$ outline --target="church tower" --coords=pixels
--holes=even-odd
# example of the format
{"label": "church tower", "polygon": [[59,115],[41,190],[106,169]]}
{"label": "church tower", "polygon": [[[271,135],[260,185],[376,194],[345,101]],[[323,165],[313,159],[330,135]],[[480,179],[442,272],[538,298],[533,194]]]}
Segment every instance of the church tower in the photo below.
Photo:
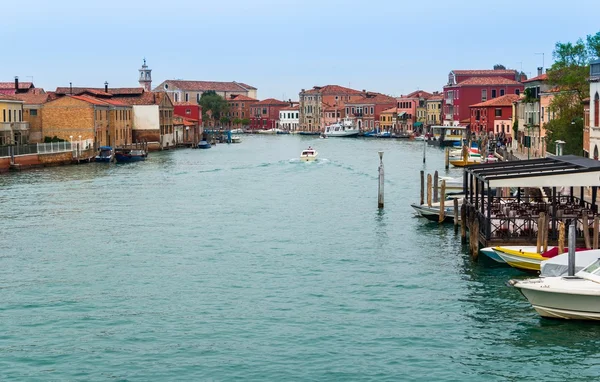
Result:
{"label": "church tower", "polygon": [[152,81],[151,76],[151,71],[146,64],[146,59],[144,58],[142,67],[143,68],[139,69],[140,74],[139,81],[140,86],[144,88],[146,92],[147,91],[151,91],[151,85]]}

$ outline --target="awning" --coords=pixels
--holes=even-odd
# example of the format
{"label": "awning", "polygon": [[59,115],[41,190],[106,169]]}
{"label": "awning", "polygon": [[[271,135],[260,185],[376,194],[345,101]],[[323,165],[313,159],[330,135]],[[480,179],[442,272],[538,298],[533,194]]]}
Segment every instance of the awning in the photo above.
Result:
{"label": "awning", "polygon": [[413,122],[413,127],[419,127],[423,126],[423,123],[421,122],[415,122],[414,124]]}
{"label": "awning", "polygon": [[478,164],[465,167],[466,172],[487,183],[489,188],[504,187],[569,187],[600,186],[600,161],[572,155],[565,156],[555,156],[537,159]]}

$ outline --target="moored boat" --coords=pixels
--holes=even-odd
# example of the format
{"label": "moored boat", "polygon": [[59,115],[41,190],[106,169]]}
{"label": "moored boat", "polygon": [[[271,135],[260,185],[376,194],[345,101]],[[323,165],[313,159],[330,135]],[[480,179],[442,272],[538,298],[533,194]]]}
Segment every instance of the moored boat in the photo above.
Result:
{"label": "moored boat", "polygon": [[343,119],[345,120],[330,125],[325,127],[324,133],[329,137],[355,137],[359,135],[359,129],[355,127],[352,121],[348,119]]}
{"label": "moored boat", "polygon": [[545,277],[523,280],[510,280],[509,285],[513,286],[519,290],[540,316],[550,318],[586,320],[600,320],[600,258],[596,260],[572,276]]}
{"label": "moored boat", "polygon": [[95,160],[97,162],[110,162],[113,160],[114,156],[114,152],[112,147],[110,146],[101,146],[99,149],[98,155],[96,155]]}
{"label": "moored boat", "polygon": [[117,163],[125,163],[141,161],[145,161],[147,157],[147,151],[143,149],[117,148],[115,151],[114,157]]}
{"label": "moored boat", "polygon": [[197,146],[198,149],[207,149],[211,148],[211,144],[208,142],[204,140],[203,140],[199,142]]}
{"label": "moored boat", "polygon": [[241,137],[236,135],[235,135],[231,137],[231,143],[241,143]]}

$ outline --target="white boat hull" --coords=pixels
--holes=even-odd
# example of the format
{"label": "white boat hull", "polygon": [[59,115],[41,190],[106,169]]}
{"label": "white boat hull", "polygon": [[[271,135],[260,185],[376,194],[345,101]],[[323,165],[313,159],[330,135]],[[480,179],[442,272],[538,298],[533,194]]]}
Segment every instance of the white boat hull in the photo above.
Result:
{"label": "white boat hull", "polygon": [[347,129],[344,131],[340,131],[336,132],[334,131],[328,132],[326,133],[327,137],[353,137],[358,136],[360,130],[356,129],[352,129],[352,130]]}
{"label": "white boat hull", "polygon": [[[556,287],[555,283],[552,282],[554,278],[526,280],[521,282],[517,282],[514,286],[519,289],[540,316],[550,318],[554,318],[584,320],[600,320],[600,295],[598,292],[590,294],[581,294],[569,293]],[[577,278],[572,278],[565,282],[584,285],[594,282]],[[566,280],[564,277],[559,279]]]}

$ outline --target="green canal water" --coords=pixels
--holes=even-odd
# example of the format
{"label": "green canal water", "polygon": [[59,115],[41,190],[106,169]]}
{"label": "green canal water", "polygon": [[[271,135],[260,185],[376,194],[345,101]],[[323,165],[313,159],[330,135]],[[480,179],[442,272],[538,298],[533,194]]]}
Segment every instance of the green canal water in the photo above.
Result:
{"label": "green canal water", "polygon": [[[415,217],[408,203],[418,200],[419,172],[422,168],[422,143],[387,140],[333,139],[322,140],[297,136],[244,136],[241,145],[219,145],[209,150],[183,150],[151,154],[147,162],[128,165],[87,164],[1,175],[0,183],[0,380],[108,380],[115,381],[268,380],[509,381],[540,379],[545,381],[590,380],[600,376],[600,326],[540,319],[518,292],[504,285],[509,278],[524,276],[517,271],[472,262],[450,226],[441,227]],[[384,211],[377,210],[377,151],[383,149],[386,174]],[[443,168],[443,152],[428,147],[426,173]],[[303,164],[295,158],[310,144],[319,151],[319,162]]]}

